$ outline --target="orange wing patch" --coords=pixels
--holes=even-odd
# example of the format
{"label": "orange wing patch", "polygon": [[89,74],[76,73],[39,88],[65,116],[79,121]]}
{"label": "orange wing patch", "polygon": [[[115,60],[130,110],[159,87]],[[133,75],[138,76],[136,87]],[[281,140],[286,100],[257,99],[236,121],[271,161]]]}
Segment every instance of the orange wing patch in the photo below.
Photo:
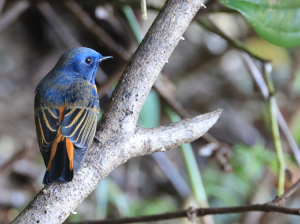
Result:
{"label": "orange wing patch", "polygon": [[58,143],[64,140],[64,136],[61,134],[61,130],[60,129],[62,128],[59,128],[57,135],[55,138],[55,139],[52,144],[51,148],[51,152],[49,162],[47,167],[47,171],[50,171],[52,163],[52,161],[55,155],[57,148]]}
{"label": "orange wing patch", "polygon": [[74,150],[74,146],[72,142],[67,138],[66,139],[66,143],[67,153],[69,158],[70,164],[70,170],[73,170],[73,164]]}
{"label": "orange wing patch", "polygon": [[65,106],[60,106],[59,109],[59,122],[63,120],[64,114]]}

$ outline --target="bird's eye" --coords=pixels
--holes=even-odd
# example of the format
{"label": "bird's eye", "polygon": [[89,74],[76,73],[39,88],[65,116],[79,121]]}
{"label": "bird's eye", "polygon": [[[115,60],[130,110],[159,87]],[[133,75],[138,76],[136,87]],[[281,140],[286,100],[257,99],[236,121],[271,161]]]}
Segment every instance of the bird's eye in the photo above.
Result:
{"label": "bird's eye", "polygon": [[93,61],[92,60],[90,57],[87,57],[85,60],[86,63],[89,64]]}

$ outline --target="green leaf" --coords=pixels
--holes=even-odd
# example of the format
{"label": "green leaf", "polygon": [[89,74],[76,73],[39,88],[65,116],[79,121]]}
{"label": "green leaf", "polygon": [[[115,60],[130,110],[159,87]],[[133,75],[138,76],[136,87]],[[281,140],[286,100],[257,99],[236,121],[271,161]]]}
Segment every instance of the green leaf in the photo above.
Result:
{"label": "green leaf", "polygon": [[283,47],[291,47],[300,45],[300,0],[218,0],[226,6],[230,8],[238,11],[245,16],[251,25],[260,36],[271,43]]}

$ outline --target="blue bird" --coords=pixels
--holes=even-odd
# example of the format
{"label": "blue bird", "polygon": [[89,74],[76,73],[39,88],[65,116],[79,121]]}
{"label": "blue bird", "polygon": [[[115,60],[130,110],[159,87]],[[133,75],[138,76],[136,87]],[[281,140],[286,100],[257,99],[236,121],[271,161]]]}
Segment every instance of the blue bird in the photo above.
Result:
{"label": "blue bird", "polygon": [[46,168],[46,172],[43,180],[43,184],[48,184],[56,181],[69,182],[73,179],[74,173],[78,171],[87,153],[87,149],[91,144],[95,135],[97,122],[100,108],[95,81],[95,76],[99,63],[104,60],[111,58],[111,56],[104,57],[99,53],[91,49],[83,47],[77,47],[66,52],[62,55],[55,66],[39,83],[35,91],[35,97],[34,108],[36,131],[40,150],[43,157]]}

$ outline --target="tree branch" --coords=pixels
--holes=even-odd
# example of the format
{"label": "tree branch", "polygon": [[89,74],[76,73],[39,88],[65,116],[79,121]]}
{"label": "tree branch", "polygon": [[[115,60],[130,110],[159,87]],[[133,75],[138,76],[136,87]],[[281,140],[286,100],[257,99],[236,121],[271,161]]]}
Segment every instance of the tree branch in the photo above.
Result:
{"label": "tree branch", "polygon": [[[155,128],[145,129],[140,129],[135,133],[135,137],[130,140],[134,141],[130,144],[135,146],[136,148],[130,149],[134,156],[141,156],[151,154],[157,152],[163,152],[183,144],[191,142],[195,140],[201,136],[208,131],[211,126],[215,123],[221,114],[222,110],[218,109],[216,111],[202,115],[197,116],[193,118],[187,118],[177,122],[163,126]],[[178,139],[181,142],[178,145]]]}
{"label": "tree branch", "polygon": [[265,212],[275,212],[287,214],[300,216],[300,208],[289,208],[280,206],[265,204],[259,204],[257,205],[242,206],[232,207],[208,208],[194,209],[190,209],[174,212],[155,215],[144,216],[129,218],[112,219],[97,221],[88,221],[77,223],[78,224],[120,224],[129,223],[148,222],[152,222],[180,218],[187,218],[192,216],[190,215],[195,215],[199,217],[202,216],[218,214],[225,214],[238,213],[258,211]]}
{"label": "tree branch", "polygon": [[119,82],[101,119],[98,127],[97,136],[103,144],[92,144],[89,150],[87,157],[80,170],[75,175],[73,181],[67,184],[58,182],[48,185],[42,190],[39,193],[12,223],[46,223],[50,224],[62,223],[74,210],[96,187],[100,182],[106,176],[117,166],[124,163],[130,158],[134,156],[139,156],[170,148],[197,139],[215,123],[220,115],[220,110],[194,118],[181,121],[170,125],[152,129],[143,130],[136,127],[137,120],[142,106],[156,78],[194,16],[201,6],[203,0],[168,0],[157,17],[144,39],[135,53]]}

